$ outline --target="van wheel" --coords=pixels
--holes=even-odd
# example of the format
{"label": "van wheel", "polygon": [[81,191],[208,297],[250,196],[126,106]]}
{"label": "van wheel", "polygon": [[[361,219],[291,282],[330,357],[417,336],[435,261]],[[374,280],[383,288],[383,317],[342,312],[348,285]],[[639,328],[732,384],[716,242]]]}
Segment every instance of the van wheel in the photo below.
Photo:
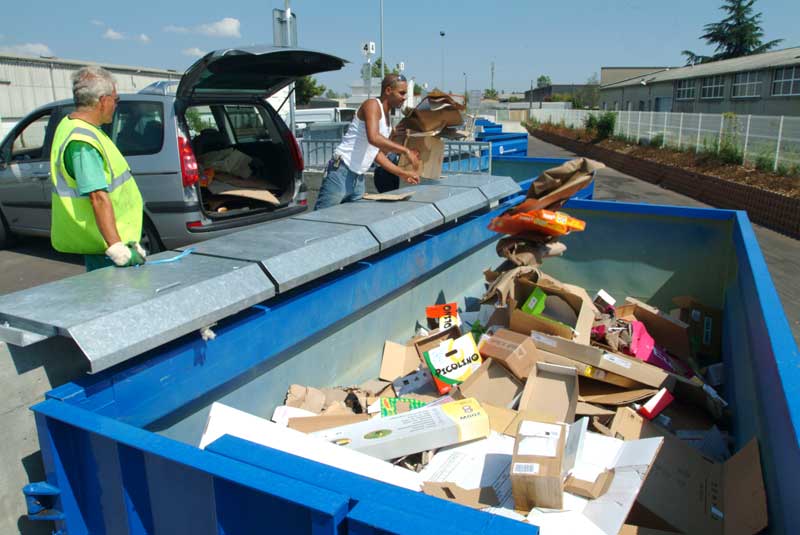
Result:
{"label": "van wheel", "polygon": [[143,222],[142,238],[141,236],[140,244],[145,250],[149,256],[165,250],[160,240],[157,232],[152,224],[146,218]]}

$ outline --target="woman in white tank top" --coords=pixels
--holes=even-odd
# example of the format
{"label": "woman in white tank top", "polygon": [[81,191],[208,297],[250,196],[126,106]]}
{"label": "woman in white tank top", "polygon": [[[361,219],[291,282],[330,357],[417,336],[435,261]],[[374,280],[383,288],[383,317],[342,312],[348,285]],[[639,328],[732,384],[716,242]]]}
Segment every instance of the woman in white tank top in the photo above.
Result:
{"label": "woman in white tank top", "polygon": [[389,140],[391,132],[388,119],[390,110],[400,107],[406,99],[407,83],[403,75],[389,74],[382,81],[380,98],[370,99],[362,104],[339,145],[334,149],[334,156],[327,166],[314,210],[358,200],[363,196],[365,188],[365,174],[374,162],[411,184],[419,183],[419,177],[417,173],[402,170],[387,158],[386,153],[393,152],[406,155],[416,169],[420,168],[417,153]]}

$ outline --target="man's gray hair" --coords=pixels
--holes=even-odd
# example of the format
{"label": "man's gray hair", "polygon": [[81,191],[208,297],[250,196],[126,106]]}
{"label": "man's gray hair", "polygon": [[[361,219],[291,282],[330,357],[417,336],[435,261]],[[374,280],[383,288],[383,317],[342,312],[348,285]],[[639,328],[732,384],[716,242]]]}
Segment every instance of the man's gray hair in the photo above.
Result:
{"label": "man's gray hair", "polygon": [[100,97],[113,94],[116,84],[115,80],[111,73],[99,66],[84,66],[72,75],[72,89],[74,102],[78,108],[95,106],[99,101]]}

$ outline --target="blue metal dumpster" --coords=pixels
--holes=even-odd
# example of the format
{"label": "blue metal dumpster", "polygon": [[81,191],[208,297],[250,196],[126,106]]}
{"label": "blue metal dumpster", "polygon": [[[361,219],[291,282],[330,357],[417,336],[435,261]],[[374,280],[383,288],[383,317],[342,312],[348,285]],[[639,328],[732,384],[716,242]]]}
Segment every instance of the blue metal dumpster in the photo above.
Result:
{"label": "blue metal dumpster", "polygon": [[[51,391],[34,409],[49,487],[30,490],[42,516],[55,518],[68,533],[360,533],[537,533],[537,528],[380,483],[232,437],[223,437],[202,451],[196,448],[210,404],[216,400],[266,418],[282,401],[289,383],[313,385],[355,384],[377,375],[384,339],[408,339],[421,309],[439,295],[461,302],[483,293],[482,270],[498,263],[493,246],[497,236],[487,230],[488,220],[523,198],[518,194],[499,198],[499,206],[461,216],[311,280],[288,285],[274,297],[218,321],[215,340],[206,343],[192,333],[157,346],[139,356]],[[690,294],[725,311],[724,357],[728,376],[724,393],[735,409],[734,434],[738,446],[754,436],[759,438],[769,503],[771,532],[784,533],[800,525],[800,508],[795,507],[800,481],[790,475],[800,470],[800,413],[798,352],[746,215],[742,212],[575,200],[567,204],[570,213],[587,221],[587,231],[566,237],[567,255],[546,262],[547,273],[593,291],[602,287],[616,295],[631,295],[667,309],[673,295]],[[388,232],[384,226],[370,232]]]}
{"label": "blue metal dumpster", "polygon": [[528,135],[525,133],[482,133],[476,134],[476,141],[492,142],[492,151],[493,155],[517,154],[523,155],[527,155]]}

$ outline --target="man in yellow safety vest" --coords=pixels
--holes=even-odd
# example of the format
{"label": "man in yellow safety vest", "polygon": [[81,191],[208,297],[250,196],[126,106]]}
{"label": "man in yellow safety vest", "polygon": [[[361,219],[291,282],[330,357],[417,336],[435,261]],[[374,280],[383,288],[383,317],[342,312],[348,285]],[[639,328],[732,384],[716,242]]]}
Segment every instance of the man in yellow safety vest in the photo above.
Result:
{"label": "man in yellow safety vest", "polygon": [[56,129],[51,147],[52,212],[51,241],[54,248],[60,252],[84,254],[87,271],[111,265],[122,267],[145,264],[146,253],[139,243],[142,230],[143,206],[141,195],[124,157],[100,127],[111,122],[119,99],[114,79],[108,71],[99,67],[89,66],[80,69],[72,77],[73,96],[77,110],[61,119]]}

